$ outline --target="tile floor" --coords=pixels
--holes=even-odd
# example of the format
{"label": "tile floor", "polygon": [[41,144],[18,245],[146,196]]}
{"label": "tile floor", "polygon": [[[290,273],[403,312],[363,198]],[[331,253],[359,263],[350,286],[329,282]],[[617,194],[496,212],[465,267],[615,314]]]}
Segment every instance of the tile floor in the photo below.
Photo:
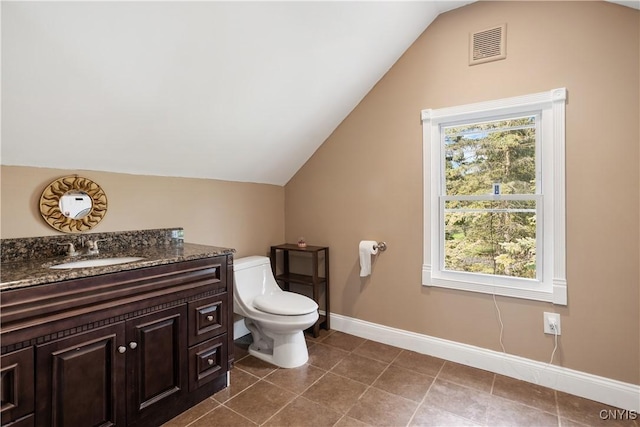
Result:
{"label": "tile floor", "polygon": [[231,385],[165,424],[164,427],[241,426],[355,426],[587,426],[640,426],[637,420],[601,420],[600,410],[615,409],[606,405],[485,371],[367,340],[340,332],[323,330],[319,338],[308,337],[309,364],[293,369],[280,369],[247,354],[250,335],[235,342],[235,365],[231,372]]}

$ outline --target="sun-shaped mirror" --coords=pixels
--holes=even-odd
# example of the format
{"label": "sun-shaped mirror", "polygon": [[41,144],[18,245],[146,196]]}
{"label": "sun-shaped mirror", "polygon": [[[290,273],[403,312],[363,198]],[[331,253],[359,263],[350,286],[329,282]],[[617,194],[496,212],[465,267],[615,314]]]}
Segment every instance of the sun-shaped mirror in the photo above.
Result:
{"label": "sun-shaped mirror", "polygon": [[76,233],[90,230],[102,220],[107,210],[107,200],[106,195],[100,186],[90,179],[74,175],[60,178],[54,181],[45,188],[40,199],[40,211],[42,216],[49,225],[59,231],[67,233]]}

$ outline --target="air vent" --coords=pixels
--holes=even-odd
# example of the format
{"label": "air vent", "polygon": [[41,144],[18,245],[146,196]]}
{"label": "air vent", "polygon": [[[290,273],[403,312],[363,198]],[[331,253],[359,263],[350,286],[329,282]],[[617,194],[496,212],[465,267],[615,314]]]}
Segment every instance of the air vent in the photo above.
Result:
{"label": "air vent", "polygon": [[472,33],[470,35],[469,65],[474,65],[506,58],[506,24]]}

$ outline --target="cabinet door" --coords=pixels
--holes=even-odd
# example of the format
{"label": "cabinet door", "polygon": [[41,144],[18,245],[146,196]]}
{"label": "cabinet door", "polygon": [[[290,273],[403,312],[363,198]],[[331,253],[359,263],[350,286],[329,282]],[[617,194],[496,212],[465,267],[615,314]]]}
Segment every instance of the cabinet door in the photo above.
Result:
{"label": "cabinet door", "polygon": [[146,315],[126,321],[127,353],[127,388],[128,392],[127,411],[129,424],[135,422],[149,414],[161,412],[163,408],[169,408],[179,400],[187,391],[188,382],[187,369],[187,308],[185,304]]}
{"label": "cabinet door", "polygon": [[1,416],[1,421],[3,425],[7,423],[18,419],[34,411],[34,354],[33,347],[30,347],[0,356],[1,399],[1,404],[0,408]]}
{"label": "cabinet door", "polygon": [[36,425],[46,427],[53,426],[77,427],[125,425],[124,394],[125,354],[120,353],[124,349],[124,323],[119,323],[110,326],[75,335],[36,347]]}

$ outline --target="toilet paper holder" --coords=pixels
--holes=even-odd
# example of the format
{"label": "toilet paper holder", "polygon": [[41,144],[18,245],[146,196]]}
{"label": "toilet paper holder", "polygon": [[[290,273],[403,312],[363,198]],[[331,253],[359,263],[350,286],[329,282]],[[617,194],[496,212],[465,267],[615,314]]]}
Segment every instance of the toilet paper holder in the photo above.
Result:
{"label": "toilet paper holder", "polygon": [[387,248],[387,246],[385,242],[379,242],[373,246],[373,249],[376,250],[376,249],[382,252],[386,250]]}

